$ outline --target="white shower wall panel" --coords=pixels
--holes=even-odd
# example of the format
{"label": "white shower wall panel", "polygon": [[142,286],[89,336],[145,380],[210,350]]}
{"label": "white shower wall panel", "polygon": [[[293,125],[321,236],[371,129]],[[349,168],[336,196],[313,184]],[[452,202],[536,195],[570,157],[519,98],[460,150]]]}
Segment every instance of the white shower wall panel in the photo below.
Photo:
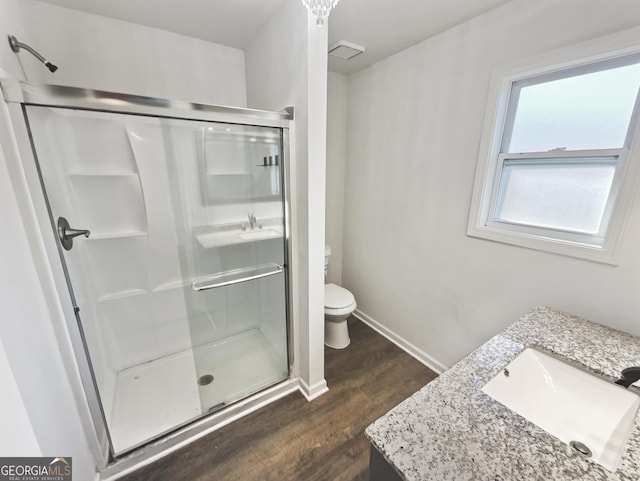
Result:
{"label": "white shower wall panel", "polygon": [[102,174],[136,174],[138,170],[125,127],[120,122],[104,118],[82,116],[75,110],[56,109],[51,111],[44,122],[46,130],[54,136],[48,139],[52,142],[49,147],[60,150],[63,155],[59,158],[65,164],[65,172],[72,174],[89,174],[93,175]]}
{"label": "white shower wall panel", "polygon": [[[274,303],[273,300],[284,295],[283,291],[282,280],[278,277],[271,277],[263,280],[259,285],[259,290],[258,295],[260,308],[259,315],[259,328],[263,335],[265,343],[269,348],[272,353],[287,352],[287,336],[283,334],[284,327],[282,320],[286,318],[286,307],[285,303]],[[277,241],[269,241],[265,244],[272,248],[279,248]]]}
{"label": "white shower wall panel", "polygon": [[[264,157],[273,156],[278,152],[278,138],[270,139],[273,143],[267,144],[252,141],[250,127],[242,127],[229,124],[200,124],[202,137],[194,138],[194,127],[186,128],[176,123],[168,122],[168,127],[164,131],[164,140],[167,153],[180,168],[171,174],[178,176],[183,189],[181,202],[185,202],[185,209],[189,211],[188,228],[235,223],[247,221],[247,213],[254,213],[258,219],[282,218],[282,204],[279,200],[272,200],[267,197],[280,194],[279,170],[263,167]],[[234,132],[238,139],[229,138]]]}
{"label": "white shower wall panel", "polygon": [[209,206],[205,209],[201,208],[194,208],[192,212],[192,217],[196,225],[207,226],[207,220],[212,218],[219,219],[221,224],[226,224],[241,221],[246,222],[248,212],[255,213],[257,219],[277,219],[282,217],[282,202],[265,200],[257,203],[253,203],[241,202]]}
{"label": "white shower wall panel", "polygon": [[240,332],[253,328],[259,327],[260,314],[260,309],[258,293],[259,282],[246,282],[227,289],[227,310],[228,310],[226,331],[227,335],[231,335]]}
{"label": "white shower wall panel", "polygon": [[[33,141],[47,190],[49,202],[53,205],[73,206],[75,201],[67,172],[79,171],[74,160],[78,158],[78,151],[71,135],[74,127],[81,123],[69,118],[64,111],[40,108],[29,108],[30,125],[33,132]],[[107,327],[103,323],[92,321],[83,326],[88,347],[92,354],[92,366],[98,386],[107,393],[113,393],[116,381],[116,363],[111,354],[113,347]],[[81,309],[81,317],[96,321],[100,315],[98,307],[92,300],[95,290],[94,279],[86,270],[77,266],[72,275],[87,288],[76,294],[76,300]],[[113,398],[112,394],[103,397],[104,412],[108,415]],[[78,245],[77,254],[86,261],[88,257],[86,244]],[[101,144],[96,141],[96,151],[100,151]],[[83,157],[89,159],[94,157],[83,152]],[[67,217],[73,219],[72,207]],[[71,271],[73,266],[69,266]]]}
{"label": "white shower wall panel", "polygon": [[[88,253],[88,262],[98,302],[99,301],[146,291],[148,281],[149,259],[147,255],[148,238],[146,234],[121,237],[116,236],[88,239],[86,243],[86,249]],[[93,226],[92,221],[80,225]],[[76,240],[77,245],[83,240]]]}
{"label": "white shower wall panel", "polygon": [[164,147],[164,136],[161,124],[158,119],[138,118],[126,119],[128,134],[140,175],[140,181],[144,198],[144,208],[147,220],[148,246],[147,256],[154,261],[149,264],[148,277],[148,286],[151,290],[166,289],[170,287],[182,288],[183,274],[179,263],[175,221],[167,165],[167,154]]}
{"label": "white shower wall panel", "polygon": [[[190,345],[187,313],[182,290],[184,283],[178,259],[178,250],[160,122],[156,119],[132,116],[56,109],[31,109],[30,118],[41,159],[43,173],[52,205],[58,206],[74,227],[90,229],[92,235],[87,239],[76,239],[73,249],[66,257],[74,284],[94,368],[108,363],[111,373],[106,375],[104,368],[97,369],[96,378],[103,394],[113,390],[102,387],[114,383],[106,380],[123,368],[160,357]],[[155,319],[153,315],[159,312],[171,314]]]}
{"label": "white shower wall panel", "polygon": [[99,321],[106,325],[109,341],[110,354],[117,364],[115,370],[119,371],[128,366],[137,364],[156,357],[158,352],[156,345],[150,313],[151,309],[148,292],[136,292],[129,295],[115,296],[109,299],[105,299],[99,302],[101,314]]}
{"label": "white shower wall panel", "polygon": [[[192,337],[194,344],[199,345],[212,342],[259,326],[260,308],[257,283],[249,282],[238,284],[233,286],[189,293],[192,307],[191,318]],[[203,249],[196,258],[196,264],[200,275],[231,270],[240,265],[244,265],[248,267],[256,265],[254,257],[248,255],[247,244],[243,245],[225,246],[217,256]]]}
{"label": "white shower wall panel", "polygon": [[[286,330],[283,275],[200,292],[192,290],[192,280],[243,267],[255,267],[268,261],[281,263],[285,261],[282,237],[255,241],[242,240],[235,244],[207,248],[197,240],[196,234],[230,224],[245,226],[251,213],[261,222],[282,220],[280,166],[264,166],[261,158],[274,152],[274,144],[248,145],[249,133],[240,131],[238,138],[247,145],[212,144],[212,177],[224,183],[228,171],[237,170],[247,188],[231,189],[229,196],[206,180],[207,165],[202,146],[208,123],[189,123],[131,115],[30,107],[30,120],[54,217],[65,215],[73,227],[91,230],[90,238],[76,237],[72,251],[64,252],[107,421],[113,424],[127,401],[118,390],[120,374],[204,345],[226,345],[224,340],[255,331],[260,334],[260,350],[275,360],[273,380],[286,377],[288,371]],[[197,369],[211,365],[211,354],[198,349],[193,352],[194,371],[191,376],[203,374]],[[243,395],[239,386],[221,394],[225,401]],[[222,172],[215,173],[216,153],[223,155]],[[229,354],[224,362],[235,366]],[[258,369],[247,365],[242,372]],[[251,353],[239,352],[235,354],[245,357]]]}
{"label": "white shower wall panel", "polygon": [[75,213],[76,217],[73,221],[78,225],[85,225],[92,224],[96,226],[92,232],[94,237],[105,236],[113,236],[118,234],[146,232],[147,226],[142,189],[140,183],[140,177],[138,173],[132,174],[69,174],[68,177],[74,198],[78,200]]}
{"label": "white shower wall panel", "polygon": [[[116,359],[117,371],[162,357],[188,347],[191,343],[188,322],[188,315],[183,292],[185,282],[179,264],[177,239],[175,233],[176,228],[172,207],[165,150],[161,123],[158,119],[118,115],[117,118],[125,127],[138,171],[142,195],[137,203],[130,206],[131,210],[143,209],[145,219],[145,236],[130,237],[140,241],[140,250],[130,257],[126,255],[126,250],[112,257],[122,256],[123,261],[135,266],[130,278],[138,278],[142,283],[140,289],[117,291],[114,287],[113,292],[116,298],[121,295],[130,297],[131,309],[123,310],[119,319],[102,319],[109,323],[117,344]],[[128,274],[127,268],[121,269],[113,263],[114,269],[106,270],[106,275]],[[126,275],[119,287],[127,287]]]}
{"label": "white shower wall panel", "polygon": [[187,310],[182,289],[168,289],[163,291],[139,292],[104,300],[99,303],[102,315],[100,319],[108,325],[109,341],[114,357],[119,363],[117,367],[118,371],[168,355],[191,347],[190,329],[185,317]]}

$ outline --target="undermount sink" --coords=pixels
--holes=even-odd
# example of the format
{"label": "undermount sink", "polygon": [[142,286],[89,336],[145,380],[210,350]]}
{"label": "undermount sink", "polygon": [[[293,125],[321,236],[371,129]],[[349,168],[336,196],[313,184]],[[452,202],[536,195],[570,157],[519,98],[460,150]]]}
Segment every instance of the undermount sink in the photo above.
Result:
{"label": "undermount sink", "polygon": [[622,387],[594,376],[533,348],[527,348],[482,388],[483,392],[517,413],[610,471],[616,471],[621,461],[640,403],[640,397]]}

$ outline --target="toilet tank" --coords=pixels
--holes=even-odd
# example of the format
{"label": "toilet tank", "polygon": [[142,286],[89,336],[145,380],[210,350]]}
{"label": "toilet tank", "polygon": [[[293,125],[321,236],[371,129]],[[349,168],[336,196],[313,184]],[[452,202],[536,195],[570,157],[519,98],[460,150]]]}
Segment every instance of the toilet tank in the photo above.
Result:
{"label": "toilet tank", "polygon": [[326,275],[328,267],[329,261],[329,259],[331,255],[331,247],[327,245],[325,247],[325,260],[324,265],[325,275]]}

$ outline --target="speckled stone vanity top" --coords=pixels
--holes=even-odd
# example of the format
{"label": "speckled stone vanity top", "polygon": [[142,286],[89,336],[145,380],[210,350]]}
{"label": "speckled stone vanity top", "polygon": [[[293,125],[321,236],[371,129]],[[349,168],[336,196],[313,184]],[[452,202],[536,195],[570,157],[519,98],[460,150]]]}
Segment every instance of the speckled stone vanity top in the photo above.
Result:
{"label": "speckled stone vanity top", "polygon": [[581,456],[570,447],[483,393],[480,389],[527,346],[540,348],[565,361],[585,369],[613,382],[624,368],[640,364],[640,338],[545,307],[537,307],[463,359],[443,374],[369,426],[365,433],[374,446],[404,480],[462,481],[467,480],[514,481],[535,480],[599,480],[640,481],[640,416],[636,417],[635,424],[619,469],[614,473]]}

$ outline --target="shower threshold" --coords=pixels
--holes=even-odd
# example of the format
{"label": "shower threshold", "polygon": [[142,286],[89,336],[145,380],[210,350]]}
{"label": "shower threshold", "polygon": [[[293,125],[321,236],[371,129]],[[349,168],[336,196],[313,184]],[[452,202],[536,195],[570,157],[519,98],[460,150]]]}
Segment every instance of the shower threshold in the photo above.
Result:
{"label": "shower threshold", "polygon": [[[111,438],[116,455],[129,451],[199,418],[204,414],[217,411],[234,402],[288,378],[288,368],[280,362],[260,329],[251,329],[216,342],[203,345],[122,370],[117,375],[114,399],[109,424]],[[215,378],[204,386],[198,384],[198,377],[209,374]]]}

